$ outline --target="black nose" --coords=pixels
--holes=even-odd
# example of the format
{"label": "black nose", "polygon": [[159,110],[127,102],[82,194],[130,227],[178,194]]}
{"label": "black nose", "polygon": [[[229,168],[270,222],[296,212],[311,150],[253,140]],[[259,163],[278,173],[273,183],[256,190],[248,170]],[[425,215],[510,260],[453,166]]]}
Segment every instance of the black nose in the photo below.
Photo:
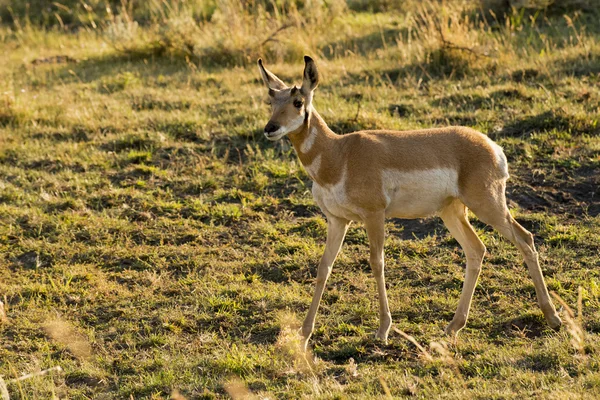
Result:
{"label": "black nose", "polygon": [[277,124],[272,122],[270,122],[265,126],[264,131],[266,133],[271,133],[276,131],[281,127]]}

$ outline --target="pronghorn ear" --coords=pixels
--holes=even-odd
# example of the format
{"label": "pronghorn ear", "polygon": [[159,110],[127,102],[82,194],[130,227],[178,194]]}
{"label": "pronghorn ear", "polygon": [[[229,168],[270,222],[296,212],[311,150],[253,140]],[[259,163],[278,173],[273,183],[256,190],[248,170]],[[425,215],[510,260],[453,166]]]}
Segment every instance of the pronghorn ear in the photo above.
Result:
{"label": "pronghorn ear", "polygon": [[301,90],[304,95],[307,95],[314,90],[317,86],[319,82],[319,75],[318,70],[314,61],[311,57],[304,55],[305,67],[303,77],[303,81],[302,85]]}
{"label": "pronghorn ear", "polygon": [[276,76],[265,68],[264,68],[262,60],[259,57],[258,62],[259,69],[263,80],[268,89],[272,89],[281,90],[288,87]]}

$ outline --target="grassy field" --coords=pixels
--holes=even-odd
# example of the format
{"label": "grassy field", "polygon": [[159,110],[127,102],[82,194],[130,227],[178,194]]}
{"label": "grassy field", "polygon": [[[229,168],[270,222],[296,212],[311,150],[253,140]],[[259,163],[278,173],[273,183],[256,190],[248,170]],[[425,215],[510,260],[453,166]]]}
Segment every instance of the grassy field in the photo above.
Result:
{"label": "grassy field", "polygon": [[[380,1],[280,2],[190,1],[149,2],[147,10],[130,2],[88,2],[34,11],[19,8],[24,2],[0,0],[0,229],[0,389],[3,378],[11,399],[81,398],[310,399],[419,398],[478,399],[591,399],[600,397],[600,28],[596,11],[575,0],[565,2],[569,7],[536,8],[535,1],[524,1],[529,7],[500,11],[491,1],[478,4]],[[360,223],[352,225],[325,292],[309,354],[298,351],[297,328],[310,304],[318,261],[324,246],[326,223],[310,193],[311,183],[286,139],[273,145],[261,133],[270,115],[255,61],[260,54],[270,69],[290,83],[300,81],[305,52],[315,57],[323,77],[314,105],[336,133],[375,128],[407,129],[464,124],[484,132],[504,148],[510,163],[509,206],[519,222],[534,233],[547,284],[577,315],[570,319],[566,308],[560,313],[568,323],[557,333],[548,328],[536,303],[533,285],[517,249],[475,218],[473,223],[488,250],[467,326],[454,341],[442,333],[455,311],[462,285],[465,260],[461,249],[438,219],[388,221],[386,248],[388,294],[395,328],[413,337],[412,341],[392,330],[387,346],[372,339],[378,325],[376,290],[369,266],[367,236]],[[17,381],[17,377],[59,366],[62,370]]]}

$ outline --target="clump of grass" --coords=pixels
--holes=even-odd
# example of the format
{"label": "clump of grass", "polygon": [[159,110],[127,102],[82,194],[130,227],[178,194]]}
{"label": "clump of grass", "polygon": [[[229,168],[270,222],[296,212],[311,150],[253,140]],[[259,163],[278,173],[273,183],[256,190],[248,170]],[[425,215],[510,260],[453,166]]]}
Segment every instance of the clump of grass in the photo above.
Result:
{"label": "clump of grass", "polygon": [[571,307],[555,292],[551,292],[551,294],[555,299],[565,310],[564,317],[566,328],[571,338],[570,342],[575,350],[582,356],[585,355],[585,336],[582,321],[582,288],[581,285],[578,289],[577,312],[577,316],[573,311]]}
{"label": "clump of grass", "polygon": [[170,396],[170,400],[186,400],[186,397],[181,394],[177,389],[176,389],[172,391]]}
{"label": "clump of grass", "polygon": [[189,101],[167,101],[159,99],[156,99],[148,95],[145,95],[141,97],[135,97],[132,101],[132,109],[136,111],[155,110],[163,110],[167,111],[180,110],[186,110],[190,108],[191,104]]}
{"label": "clump of grass", "polygon": [[113,15],[102,29],[103,34],[107,42],[120,52],[128,54],[139,54],[168,55],[182,58],[205,65],[244,65],[254,61],[260,54],[274,61],[290,60],[300,58],[304,52],[316,50],[310,38],[322,30],[329,22],[345,10],[345,3],[340,0],[310,3],[310,7],[303,7],[295,2],[272,3],[265,1],[246,3],[230,0],[215,2],[210,11],[210,18],[198,18],[196,3],[172,0],[167,2],[155,2],[151,12],[150,22],[141,29],[131,8],[123,7],[118,8],[119,13]]}
{"label": "clump of grass", "polygon": [[455,376],[462,384],[466,388],[465,380],[454,357],[450,354],[447,343],[443,341],[437,342],[433,340],[430,344],[430,349],[437,353],[437,357],[420,344],[418,342],[414,337],[394,327],[394,331],[399,334],[413,344],[418,350],[420,354],[427,362],[434,363],[439,363],[448,367],[449,367]]}
{"label": "clump of grass", "polygon": [[134,18],[143,24],[147,24],[152,21],[156,14],[162,8],[176,8],[184,6],[190,9],[194,17],[203,20],[209,19],[214,11],[217,2],[213,0],[151,0],[140,2],[132,0],[92,0],[84,2],[77,0],[62,0],[58,2],[48,2],[44,0],[1,0],[0,5],[0,19],[17,27],[21,27],[25,25],[35,25],[47,27],[59,26],[64,29],[87,28],[95,28],[126,13],[128,17]]}
{"label": "clump of grass", "polygon": [[153,121],[149,124],[154,128],[168,135],[177,140],[183,141],[196,142],[206,140],[208,136],[205,131],[204,127],[196,121],[160,121]]}
{"label": "clump of grass", "polygon": [[490,40],[486,41],[476,28],[477,21],[464,14],[464,7],[459,3],[450,3],[441,6],[431,1],[425,1],[411,21],[411,28],[419,40],[418,51],[417,56],[424,65],[422,70],[428,75],[439,75],[459,78],[475,69],[486,68],[491,46]]}
{"label": "clump of grass", "polygon": [[136,150],[131,150],[127,155],[127,159],[130,163],[137,164],[142,164],[151,162],[152,158],[152,154],[150,151]]}
{"label": "clump of grass", "polygon": [[238,378],[232,377],[224,386],[227,393],[234,400],[252,400],[257,399],[255,395],[251,393],[244,383]]}
{"label": "clump of grass", "polygon": [[226,224],[234,222],[239,220],[243,215],[243,211],[239,204],[219,204],[221,203],[212,205],[208,209],[207,216],[213,221]]}
{"label": "clump of grass", "polygon": [[486,17],[493,18],[509,18],[513,15],[517,14],[524,15],[524,14],[533,15],[543,12],[548,15],[562,15],[568,12],[581,12],[596,13],[598,10],[593,1],[581,0],[562,0],[558,1],[552,0],[521,0],[517,1],[497,0],[480,0],[480,10],[484,13]]}
{"label": "clump of grass", "polygon": [[7,385],[1,375],[0,378],[0,395],[2,399],[3,400],[10,400],[10,396],[9,395]]}
{"label": "clump of grass", "polygon": [[8,323],[8,319],[4,302],[0,301],[0,325]]}
{"label": "clump of grass", "polygon": [[300,331],[300,324],[295,315],[290,313],[283,313],[280,317],[280,330],[276,345],[276,347],[284,359],[289,360],[289,367],[291,371],[312,375],[314,378],[314,360],[310,350],[304,350],[303,341]]}
{"label": "clump of grass", "polygon": [[15,101],[14,97],[8,95],[9,92],[5,92],[4,98],[0,102],[0,128],[7,127],[16,126],[20,126],[30,121],[31,116],[26,109],[24,109],[18,105]]}
{"label": "clump of grass", "polygon": [[131,151],[150,151],[159,147],[166,138],[162,134],[154,132],[137,132],[135,133],[123,134],[113,140],[108,141],[102,145],[102,149],[109,151],[120,152],[128,150]]}
{"label": "clump of grass", "polygon": [[110,94],[111,93],[124,90],[130,88],[139,84],[140,82],[139,77],[135,73],[129,72],[122,72],[115,76],[105,78],[100,82],[99,86],[99,90]]}
{"label": "clump of grass", "polygon": [[[60,366],[56,366],[51,368],[23,375],[13,379],[9,380],[8,383],[18,385],[21,396],[25,393],[20,383],[27,380],[38,377],[44,376],[50,374],[54,372],[62,372],[63,370]],[[2,400],[10,400],[10,395],[9,395],[7,382],[0,375],[0,396]]]}

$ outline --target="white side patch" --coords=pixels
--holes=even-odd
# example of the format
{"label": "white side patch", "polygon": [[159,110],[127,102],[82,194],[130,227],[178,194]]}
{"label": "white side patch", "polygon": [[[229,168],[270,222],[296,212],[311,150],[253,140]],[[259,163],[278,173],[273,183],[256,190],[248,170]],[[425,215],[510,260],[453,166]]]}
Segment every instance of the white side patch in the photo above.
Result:
{"label": "white side patch", "polygon": [[330,192],[331,192],[340,204],[346,204],[348,201],[346,193],[346,177],[347,173],[345,168],[344,168],[341,176],[338,182],[331,186]]}
{"label": "white side patch", "polygon": [[314,126],[310,131],[311,132],[307,135],[302,143],[300,150],[304,153],[308,153],[313,146],[315,142],[317,135],[317,130]]}
{"label": "white side patch", "polygon": [[317,175],[320,168],[321,162],[321,154],[319,154],[312,160],[311,164],[305,166],[305,168],[309,176],[314,180]]}
{"label": "white side patch", "polygon": [[402,218],[412,218],[425,217],[433,214],[440,210],[446,200],[450,197],[458,197],[459,193],[458,182],[458,174],[456,170],[449,168],[440,168],[436,169],[408,171],[408,172],[391,169],[382,170],[383,193],[386,199],[386,216]]}

